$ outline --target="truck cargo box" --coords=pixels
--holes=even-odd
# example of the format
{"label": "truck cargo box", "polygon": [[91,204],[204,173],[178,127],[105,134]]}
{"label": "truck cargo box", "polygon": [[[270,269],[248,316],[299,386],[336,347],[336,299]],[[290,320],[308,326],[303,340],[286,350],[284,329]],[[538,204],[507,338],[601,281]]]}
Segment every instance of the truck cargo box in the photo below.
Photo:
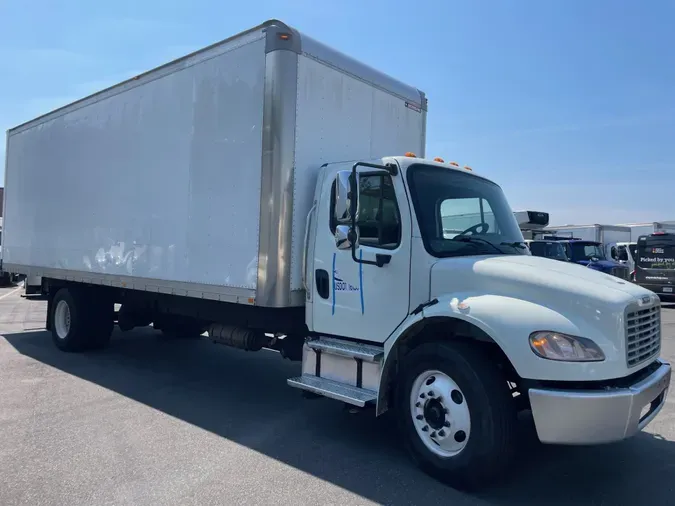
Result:
{"label": "truck cargo box", "polygon": [[421,92],[368,67],[302,34],[278,21],[271,21],[11,129],[7,135],[5,215],[3,242],[4,269],[25,274],[270,307],[287,307],[303,305],[302,272],[303,240],[318,169],[324,162],[374,158],[412,151],[423,157],[425,144],[426,100]]}

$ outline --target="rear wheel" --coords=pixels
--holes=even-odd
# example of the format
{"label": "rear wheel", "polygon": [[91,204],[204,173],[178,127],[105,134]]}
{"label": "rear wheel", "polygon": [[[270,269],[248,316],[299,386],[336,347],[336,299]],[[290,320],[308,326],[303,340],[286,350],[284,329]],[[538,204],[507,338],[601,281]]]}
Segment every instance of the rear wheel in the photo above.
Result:
{"label": "rear wheel", "polygon": [[62,288],[55,295],[51,305],[52,309],[51,321],[52,337],[55,344],[60,350],[71,352],[82,351],[86,349],[99,349],[104,347],[109,343],[113,327],[113,309],[112,302],[108,303],[107,298],[96,298],[82,290],[75,288]]}
{"label": "rear wheel", "polygon": [[469,342],[448,342],[424,344],[412,350],[403,360],[399,387],[396,394],[396,408],[399,426],[404,436],[407,449],[413,459],[425,472],[458,488],[473,490],[484,486],[506,471],[514,449],[515,407],[506,382],[499,370]]}

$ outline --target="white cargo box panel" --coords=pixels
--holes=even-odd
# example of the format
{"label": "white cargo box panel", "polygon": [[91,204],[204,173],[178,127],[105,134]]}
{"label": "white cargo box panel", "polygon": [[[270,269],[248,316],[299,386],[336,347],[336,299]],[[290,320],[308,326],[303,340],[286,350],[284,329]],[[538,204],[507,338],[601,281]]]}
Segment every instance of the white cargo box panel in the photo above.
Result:
{"label": "white cargo box panel", "polygon": [[5,267],[28,274],[273,307],[301,306],[304,302],[301,271],[304,231],[319,167],[326,162],[376,158],[412,151],[424,156],[426,116],[425,94],[331,49],[277,21],[271,21],[14,128],[7,135],[3,260]]}

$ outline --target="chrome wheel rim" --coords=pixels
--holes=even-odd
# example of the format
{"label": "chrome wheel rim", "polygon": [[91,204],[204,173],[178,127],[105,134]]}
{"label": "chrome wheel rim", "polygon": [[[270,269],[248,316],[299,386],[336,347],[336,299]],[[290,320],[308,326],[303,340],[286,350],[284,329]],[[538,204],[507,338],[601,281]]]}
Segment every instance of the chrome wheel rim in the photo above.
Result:
{"label": "chrome wheel rim", "polygon": [[71,326],[71,315],[69,306],[65,300],[60,300],[57,304],[54,315],[54,321],[57,337],[60,339],[65,339],[69,334]]}
{"label": "chrome wheel rim", "polygon": [[464,394],[455,381],[446,374],[437,370],[429,370],[420,374],[413,383],[410,396],[410,414],[417,433],[424,445],[433,453],[444,458],[456,456],[465,448],[470,438],[471,424],[471,418],[467,402]]}

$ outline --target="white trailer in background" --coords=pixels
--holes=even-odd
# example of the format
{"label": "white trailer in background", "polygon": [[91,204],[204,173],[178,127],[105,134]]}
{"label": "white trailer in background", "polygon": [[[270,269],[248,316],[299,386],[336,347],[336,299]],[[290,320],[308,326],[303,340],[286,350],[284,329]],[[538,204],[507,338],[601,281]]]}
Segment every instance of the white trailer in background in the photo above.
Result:
{"label": "white trailer in background", "polygon": [[632,243],[637,243],[637,239],[642,235],[648,235],[657,232],[662,232],[675,233],[675,224],[664,223],[660,222],[649,222],[645,223],[632,223],[619,225],[630,228],[631,234],[629,241]]}
{"label": "white trailer in background", "polygon": [[[269,22],[8,131],[3,256],[7,269],[42,277],[42,290],[48,299],[47,326],[58,349],[71,352],[108,346],[115,322],[122,331],[151,324],[174,337],[198,337],[207,330],[212,341],[252,352],[268,347],[301,364],[288,385],[311,395],[335,399],[380,415],[391,409],[412,459],[428,472],[462,487],[482,487],[512,467],[518,410],[530,410],[541,442],[557,444],[607,443],[633,436],[649,423],[663,407],[672,369],[661,358],[660,299],[650,291],[585,268],[530,256],[510,206],[500,186],[471,170],[414,156],[424,154],[427,103],[423,93],[339,53],[277,21]],[[270,395],[252,370],[242,381],[251,394],[244,400],[265,409]],[[647,336],[634,332],[645,313]]]}

